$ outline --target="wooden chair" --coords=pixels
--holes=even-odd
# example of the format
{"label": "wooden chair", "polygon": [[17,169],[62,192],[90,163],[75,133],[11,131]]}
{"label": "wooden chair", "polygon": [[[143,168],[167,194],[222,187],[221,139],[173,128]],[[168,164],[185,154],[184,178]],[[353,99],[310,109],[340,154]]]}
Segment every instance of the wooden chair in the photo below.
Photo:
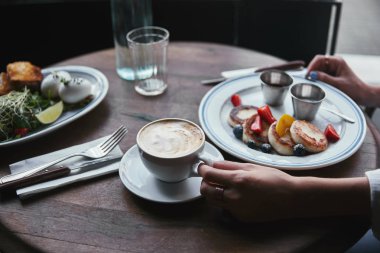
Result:
{"label": "wooden chair", "polygon": [[299,59],[309,62],[317,54],[334,54],[335,50],[342,3],[338,0],[321,0],[317,1],[309,0],[161,0],[153,1],[153,16],[155,24],[168,28],[171,33],[171,40],[196,40],[216,42],[240,46],[268,53],[287,60]]}

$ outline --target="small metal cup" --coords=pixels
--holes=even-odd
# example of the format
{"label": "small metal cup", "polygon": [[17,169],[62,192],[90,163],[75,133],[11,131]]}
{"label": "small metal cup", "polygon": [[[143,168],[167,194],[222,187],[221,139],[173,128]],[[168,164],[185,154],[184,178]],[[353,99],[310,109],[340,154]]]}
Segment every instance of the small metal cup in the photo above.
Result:
{"label": "small metal cup", "polygon": [[311,83],[298,83],[291,86],[290,90],[294,112],[295,119],[306,120],[310,121],[314,119],[318,111],[321,104],[325,97],[325,93],[323,89],[316,85]]}
{"label": "small metal cup", "polygon": [[289,89],[289,86],[292,84],[293,80],[286,72],[277,70],[270,70],[264,72],[260,75],[262,91],[265,103],[274,106],[278,106],[282,105]]}

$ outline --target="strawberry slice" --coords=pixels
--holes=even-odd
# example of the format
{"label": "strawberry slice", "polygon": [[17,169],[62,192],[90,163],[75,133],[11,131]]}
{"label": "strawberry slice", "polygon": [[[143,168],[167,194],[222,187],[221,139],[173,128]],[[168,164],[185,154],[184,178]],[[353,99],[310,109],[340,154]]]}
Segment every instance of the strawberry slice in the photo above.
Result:
{"label": "strawberry slice", "polygon": [[263,106],[258,109],[258,113],[263,120],[265,120],[270,126],[273,122],[277,121],[276,120],[272,114],[272,113],[268,105],[264,105],[266,106]]}
{"label": "strawberry slice", "polygon": [[263,126],[262,121],[260,115],[257,115],[254,121],[251,126],[251,129],[254,133],[259,134],[263,131]]}
{"label": "strawberry slice", "polygon": [[340,138],[339,134],[337,133],[332,124],[328,124],[324,132],[324,134],[329,141],[332,142],[337,142]]}

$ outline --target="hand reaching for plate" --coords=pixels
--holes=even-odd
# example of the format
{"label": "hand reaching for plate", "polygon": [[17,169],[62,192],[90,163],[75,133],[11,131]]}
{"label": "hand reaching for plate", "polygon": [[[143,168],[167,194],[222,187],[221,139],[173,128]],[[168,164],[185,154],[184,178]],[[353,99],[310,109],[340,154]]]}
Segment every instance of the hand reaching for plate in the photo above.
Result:
{"label": "hand reaching for plate", "polygon": [[312,80],[319,80],[327,83],[336,87],[344,92],[348,95],[359,104],[366,106],[379,106],[380,104],[378,97],[380,93],[380,89],[378,88],[372,87],[362,81],[352,70],[347,64],[344,59],[338,56],[332,56],[316,55],[308,66],[306,75]]}

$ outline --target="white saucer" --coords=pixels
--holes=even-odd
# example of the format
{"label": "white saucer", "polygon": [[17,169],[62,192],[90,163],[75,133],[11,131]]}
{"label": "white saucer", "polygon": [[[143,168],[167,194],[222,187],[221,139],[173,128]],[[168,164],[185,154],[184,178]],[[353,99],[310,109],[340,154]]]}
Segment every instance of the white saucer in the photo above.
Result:
{"label": "white saucer", "polygon": [[[138,153],[138,149],[136,145],[133,145],[124,155],[120,163],[119,171],[119,175],[126,188],[136,195],[144,199],[162,203],[178,203],[190,201],[201,197],[200,192],[200,186],[202,179],[201,177],[192,177],[177,183],[166,183],[155,178],[147,169],[143,164]],[[204,149],[208,156],[211,156],[214,161],[220,161],[225,160],[219,150],[206,141]]]}

